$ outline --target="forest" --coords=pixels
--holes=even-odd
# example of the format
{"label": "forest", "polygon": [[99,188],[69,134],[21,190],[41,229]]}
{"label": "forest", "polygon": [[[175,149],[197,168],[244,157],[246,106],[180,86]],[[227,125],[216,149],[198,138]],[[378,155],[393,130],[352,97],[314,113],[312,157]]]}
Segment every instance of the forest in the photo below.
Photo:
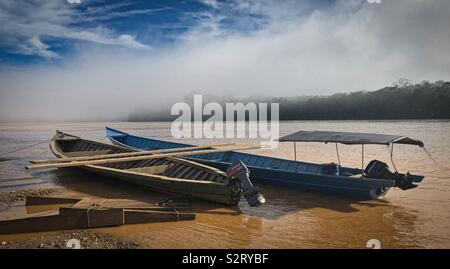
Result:
{"label": "forest", "polygon": [[[433,82],[424,81],[420,83],[414,84],[405,79],[400,79],[391,86],[374,91],[359,91],[347,93],[338,93],[327,96],[305,96],[272,98],[274,97],[251,97],[243,99],[225,98],[218,100],[209,97],[204,102],[214,101],[223,104],[230,102],[238,102],[247,103],[251,101],[256,102],[279,103],[280,115],[280,120],[375,120],[398,119],[450,119],[450,82],[439,81]],[[148,111],[140,111],[133,113],[129,116],[129,121],[165,121],[172,120],[177,117],[170,114],[170,107],[166,110]]]}

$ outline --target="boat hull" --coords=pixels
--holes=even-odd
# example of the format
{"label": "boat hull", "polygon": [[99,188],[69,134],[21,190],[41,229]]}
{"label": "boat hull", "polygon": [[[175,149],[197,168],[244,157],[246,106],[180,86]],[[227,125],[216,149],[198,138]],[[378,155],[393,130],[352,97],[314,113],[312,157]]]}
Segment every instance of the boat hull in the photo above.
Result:
{"label": "boat hull", "polygon": [[239,200],[235,197],[239,194],[239,189],[232,184],[216,186],[212,186],[207,184],[203,184],[196,182],[191,182],[183,181],[174,183],[173,181],[163,181],[155,177],[144,175],[129,175],[106,170],[99,169],[98,167],[87,166],[82,168],[82,169],[110,178],[117,179],[137,185],[144,186],[152,189],[158,191],[171,193],[193,198],[210,201],[217,203],[234,206],[238,204]]}
{"label": "boat hull", "polygon": [[[320,192],[329,193],[346,196],[358,200],[365,200],[382,199],[390,188],[395,186],[395,180],[350,177],[346,176],[339,176],[319,174],[322,165],[295,161],[236,152],[229,152],[225,153],[196,155],[184,158],[226,171],[227,167],[236,159],[242,160],[246,166],[250,169],[252,181],[259,182],[288,187]],[[107,128],[107,135],[111,142],[117,145],[144,150],[186,147],[190,145],[134,136],[111,128]],[[347,168],[343,167],[341,170],[352,174],[356,174],[360,173],[361,169]]]}
{"label": "boat hull", "polygon": [[[299,189],[332,194],[337,194],[352,198],[359,200],[374,200],[384,198],[389,189],[394,186],[394,182],[379,182],[378,180],[362,179],[348,179],[341,177],[326,176],[322,175],[319,176],[307,174],[300,174],[291,172],[274,170],[255,167],[249,167],[252,177],[252,181]],[[193,158],[191,160],[221,169],[226,169],[227,163],[216,162]]]}

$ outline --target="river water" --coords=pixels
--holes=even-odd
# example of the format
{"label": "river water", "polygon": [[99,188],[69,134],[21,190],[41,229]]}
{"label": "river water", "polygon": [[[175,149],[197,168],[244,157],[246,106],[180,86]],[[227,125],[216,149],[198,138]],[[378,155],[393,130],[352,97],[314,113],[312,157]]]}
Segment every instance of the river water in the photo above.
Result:
{"label": "river water", "polygon": [[[422,149],[414,146],[400,145],[395,148],[394,162],[398,170],[427,176],[418,188],[407,191],[391,189],[384,200],[357,202],[341,197],[325,194],[257,184],[269,202],[265,206],[251,209],[243,199],[237,207],[225,207],[207,202],[193,201],[192,211],[198,214],[195,221],[132,225],[96,230],[109,232],[126,239],[138,241],[142,246],[152,248],[365,248],[368,240],[379,239],[382,248],[450,248],[450,121],[293,121],[280,123],[280,135],[302,130],[320,130],[370,132],[405,135],[424,141],[427,149],[439,164],[438,169]],[[75,197],[125,198],[151,202],[163,200],[166,196],[149,190],[104,178],[76,169],[33,171],[26,171],[23,166],[31,159],[53,158],[46,142],[33,147],[7,155],[0,156],[0,191],[34,188],[59,187],[63,195]],[[0,152],[6,152],[49,139],[58,129],[89,139],[108,142],[105,138],[104,126],[122,129],[138,135],[170,140],[170,123],[138,123],[114,122],[110,123],[30,124],[18,123],[0,124]],[[297,159],[313,162],[337,162],[335,144],[297,143]],[[340,145],[339,149],[342,165],[361,167],[361,147]],[[375,158],[391,164],[389,152],[386,146],[365,146],[365,164]],[[21,201],[7,207],[0,208],[0,220],[27,216],[28,212]],[[252,153],[294,159],[292,143],[283,143],[273,150],[259,150]],[[0,235],[0,240],[17,240],[35,236],[38,234]],[[181,142],[200,144],[230,142],[224,139],[187,140]],[[259,144],[259,139],[240,139],[231,141],[243,144]]]}

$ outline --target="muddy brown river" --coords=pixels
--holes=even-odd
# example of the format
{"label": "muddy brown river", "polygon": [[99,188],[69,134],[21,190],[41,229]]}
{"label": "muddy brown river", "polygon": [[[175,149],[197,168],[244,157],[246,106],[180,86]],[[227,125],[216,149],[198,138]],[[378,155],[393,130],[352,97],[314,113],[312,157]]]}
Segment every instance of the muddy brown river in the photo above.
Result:
{"label": "muddy brown river", "polygon": [[[280,136],[299,130],[321,130],[369,132],[405,135],[422,140],[440,167],[436,167],[422,149],[414,146],[396,146],[394,160],[398,171],[406,171],[427,176],[417,189],[406,191],[391,189],[384,200],[357,202],[341,197],[321,193],[257,184],[267,200],[267,204],[256,208],[250,208],[245,200],[241,200],[238,207],[226,207],[208,202],[194,201],[192,211],[197,213],[197,219],[192,221],[133,225],[96,229],[114,234],[125,239],[136,241],[143,247],[154,248],[365,248],[369,239],[379,239],[382,248],[450,248],[450,121],[294,121],[280,123]],[[34,188],[58,188],[62,196],[79,197],[125,198],[148,202],[157,202],[166,199],[167,195],[144,188],[101,177],[73,168],[56,170],[26,171],[23,166],[31,159],[53,158],[46,142],[36,146],[0,157],[0,191],[7,191]],[[0,152],[6,152],[49,139],[58,129],[89,139],[108,142],[105,136],[104,125],[125,130],[134,134],[168,140],[173,140],[170,135],[170,123],[137,123],[115,122],[111,123],[31,124],[17,123],[0,124]],[[337,162],[335,144],[297,143],[297,159],[318,163]],[[25,207],[23,200],[10,205],[0,204],[0,220],[22,217],[44,213],[56,208],[43,208],[34,211]],[[361,147],[340,145],[339,149],[342,165],[361,167]],[[384,146],[365,146],[365,160],[378,159],[390,164],[389,150]],[[251,153],[294,159],[292,144],[286,143],[273,150],[258,150]],[[49,233],[29,233],[17,235],[0,235],[0,241],[24,239]],[[184,139],[184,143],[203,144],[230,142],[225,139]],[[259,145],[258,139],[239,139],[231,142]]]}

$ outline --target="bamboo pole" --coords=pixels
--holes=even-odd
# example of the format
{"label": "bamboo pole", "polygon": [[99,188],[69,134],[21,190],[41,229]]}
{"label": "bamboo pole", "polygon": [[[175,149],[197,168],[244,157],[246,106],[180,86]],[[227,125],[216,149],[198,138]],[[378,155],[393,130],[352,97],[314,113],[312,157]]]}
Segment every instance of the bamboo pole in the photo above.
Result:
{"label": "bamboo pole", "polygon": [[225,146],[236,145],[233,143],[226,144],[216,144],[197,146],[179,148],[163,149],[159,150],[143,151],[130,152],[111,154],[107,154],[88,156],[73,157],[56,159],[42,160],[32,160],[28,162],[35,164],[52,163],[58,163],[74,161],[82,161],[89,160],[104,159],[120,157],[125,157],[138,156],[154,154],[161,153],[167,153],[177,151],[192,150],[206,148],[221,147]]}
{"label": "bamboo pole", "polygon": [[177,157],[193,155],[223,152],[231,151],[236,150],[245,150],[260,149],[260,146],[250,146],[246,147],[233,147],[226,149],[197,150],[196,151],[182,152],[173,153],[159,154],[140,156],[129,157],[108,159],[104,159],[83,161],[76,161],[63,163],[47,164],[38,164],[26,166],[24,167],[31,170],[38,169],[57,168],[78,166],[91,165],[114,163],[129,161],[133,161],[153,159],[172,157]]}

